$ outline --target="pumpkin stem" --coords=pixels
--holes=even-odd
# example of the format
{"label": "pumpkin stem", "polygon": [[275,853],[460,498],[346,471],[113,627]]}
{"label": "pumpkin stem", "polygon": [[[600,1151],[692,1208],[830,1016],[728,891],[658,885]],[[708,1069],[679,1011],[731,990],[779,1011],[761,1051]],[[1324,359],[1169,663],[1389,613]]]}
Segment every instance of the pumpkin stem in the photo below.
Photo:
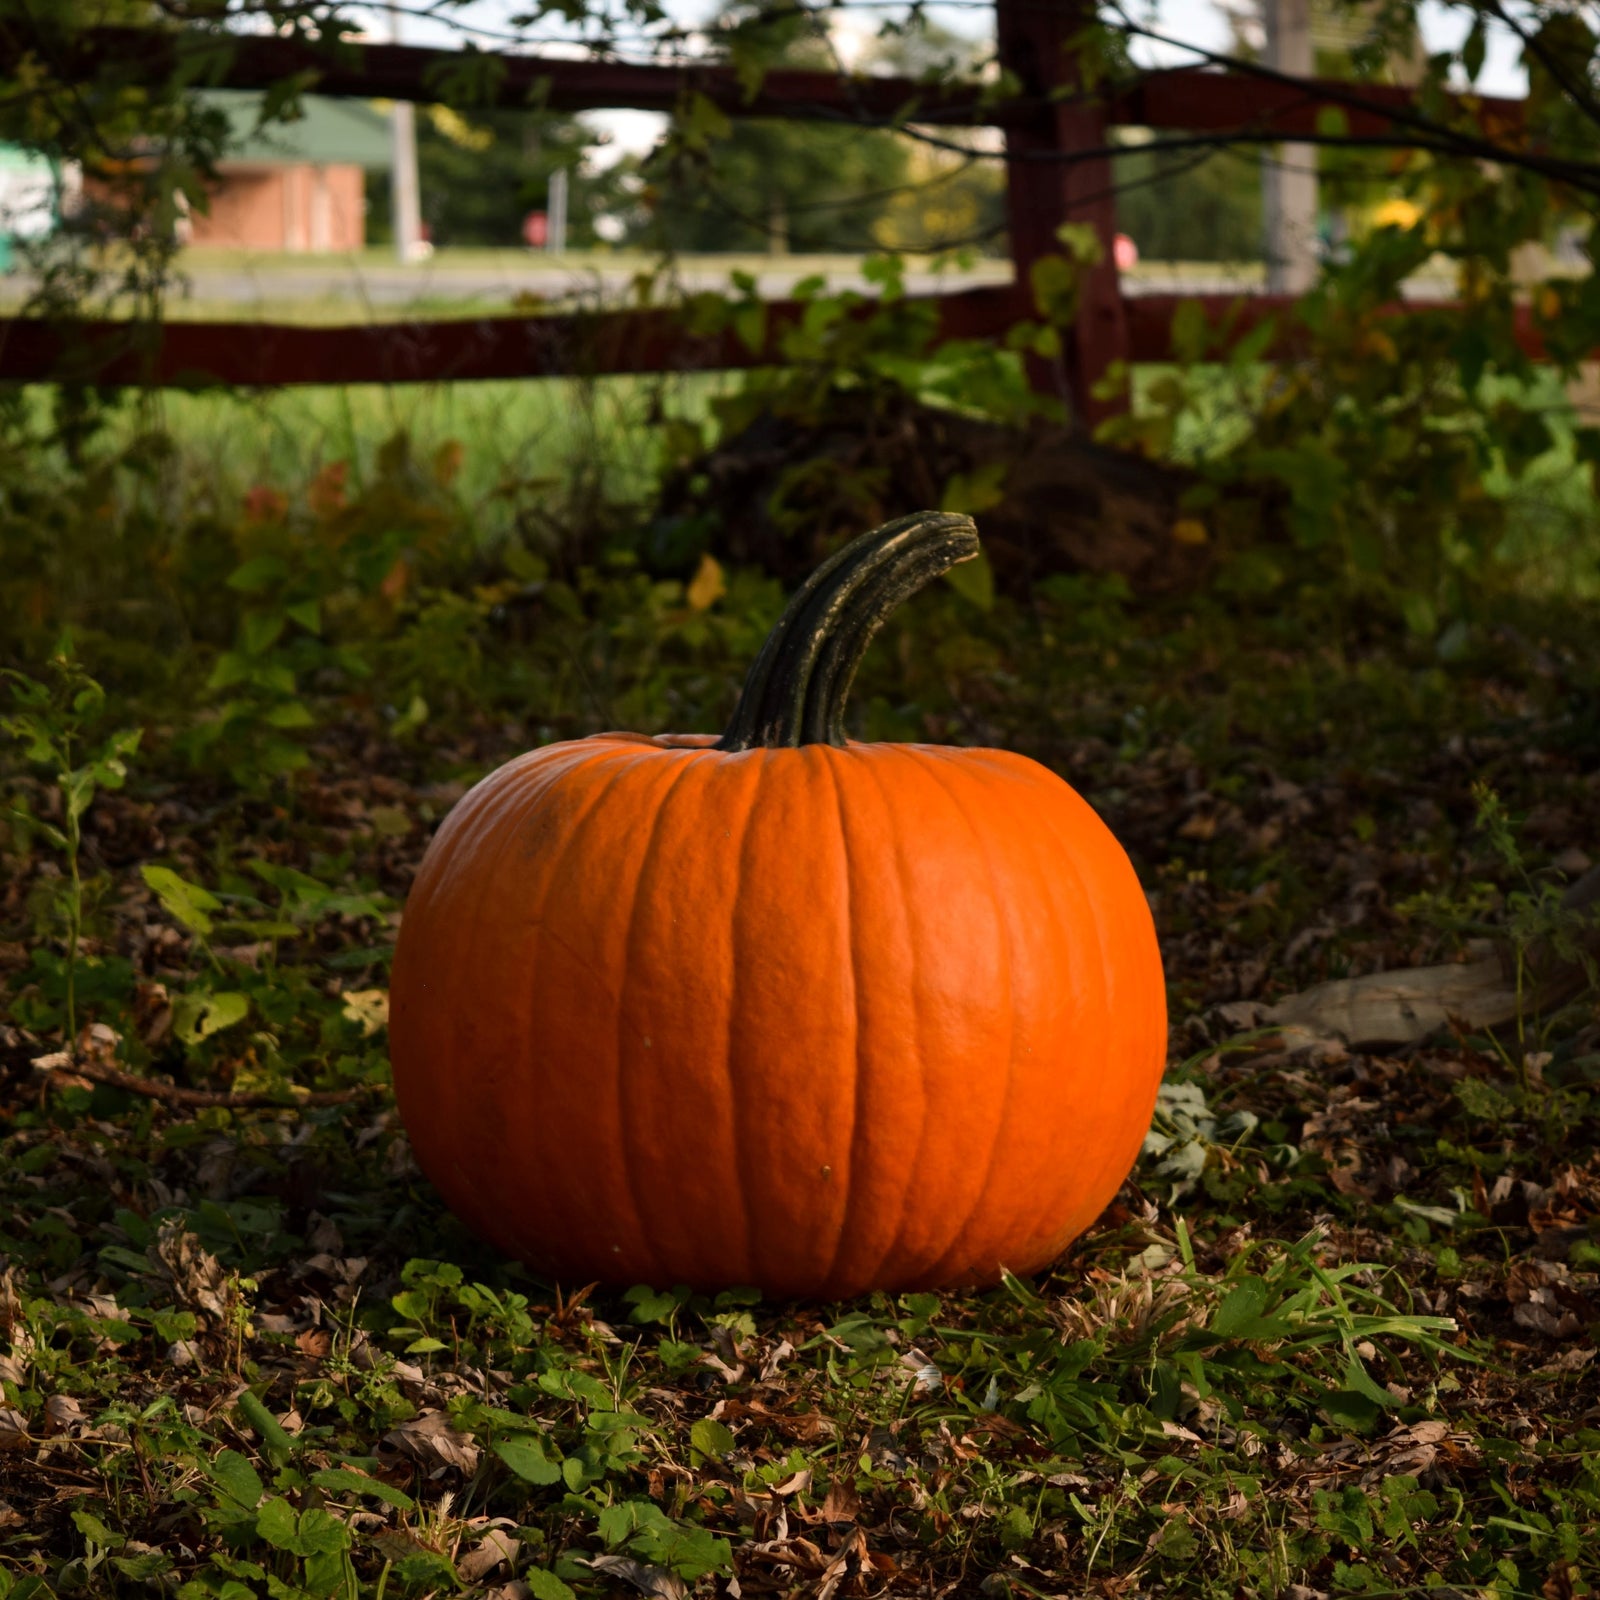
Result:
{"label": "pumpkin stem", "polygon": [[922,512],[898,519],[849,543],[821,564],[791,600],[750,669],[731,720],[716,748],[729,751],[823,743],[844,747],[843,708],[861,658],[890,613],[938,575],[981,553],[976,527],[968,516],[939,512]]}

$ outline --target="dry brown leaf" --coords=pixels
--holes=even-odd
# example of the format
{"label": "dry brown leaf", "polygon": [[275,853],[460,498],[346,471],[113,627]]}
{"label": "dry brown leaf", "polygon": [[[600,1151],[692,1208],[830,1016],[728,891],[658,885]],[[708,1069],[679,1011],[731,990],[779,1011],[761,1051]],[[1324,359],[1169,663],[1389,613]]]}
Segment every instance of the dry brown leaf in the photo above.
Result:
{"label": "dry brown leaf", "polygon": [[686,1600],[688,1590],[682,1582],[666,1569],[645,1564],[628,1557],[608,1554],[595,1557],[588,1563],[594,1571],[623,1580],[640,1593],[663,1600]]}
{"label": "dry brown leaf", "polygon": [[[1518,1325],[1553,1338],[1571,1338],[1581,1331],[1583,1325],[1572,1311],[1557,1312],[1538,1300],[1530,1299],[1513,1307],[1513,1321]],[[1537,1291],[1540,1296],[1548,1294],[1548,1289]]]}
{"label": "dry brown leaf", "polygon": [[1431,1419],[1412,1424],[1405,1430],[1411,1440],[1420,1445],[1435,1445],[1443,1441],[1450,1432],[1449,1424],[1443,1420]]}
{"label": "dry brown leaf", "polygon": [[468,1582],[480,1582],[501,1566],[513,1563],[521,1548],[520,1541],[513,1535],[496,1528],[490,1530],[471,1551],[457,1561],[457,1569],[461,1578]]}
{"label": "dry brown leaf", "polygon": [[324,1358],[331,1352],[332,1338],[328,1330],[320,1328],[305,1329],[296,1336],[295,1345],[303,1354],[318,1359]]}
{"label": "dry brown leaf", "polygon": [[854,1521],[860,1509],[860,1499],[853,1487],[836,1479],[830,1486],[820,1513],[821,1520],[830,1523]]}
{"label": "dry brown leaf", "polygon": [[482,1452],[470,1436],[454,1428],[445,1412],[433,1409],[408,1420],[385,1436],[385,1442],[409,1454],[432,1476],[447,1469],[454,1469],[469,1477],[476,1469]]}
{"label": "dry brown leaf", "polygon": [[1580,1371],[1591,1363],[1596,1357],[1597,1349],[1574,1348],[1564,1351],[1550,1362],[1536,1370],[1541,1374],[1556,1375]]}
{"label": "dry brown leaf", "polygon": [[0,1452],[28,1449],[30,1443],[26,1420],[20,1412],[12,1408],[0,1407]]}
{"label": "dry brown leaf", "polygon": [[45,1403],[46,1434],[50,1435],[68,1431],[83,1424],[85,1417],[80,1404],[74,1397],[57,1394],[49,1397]]}
{"label": "dry brown leaf", "polygon": [[156,1240],[148,1249],[147,1255],[161,1276],[167,1279],[181,1305],[220,1321],[226,1320],[231,1294],[227,1278],[216,1257],[205,1251],[197,1236],[185,1229],[180,1222],[170,1221],[163,1225]]}

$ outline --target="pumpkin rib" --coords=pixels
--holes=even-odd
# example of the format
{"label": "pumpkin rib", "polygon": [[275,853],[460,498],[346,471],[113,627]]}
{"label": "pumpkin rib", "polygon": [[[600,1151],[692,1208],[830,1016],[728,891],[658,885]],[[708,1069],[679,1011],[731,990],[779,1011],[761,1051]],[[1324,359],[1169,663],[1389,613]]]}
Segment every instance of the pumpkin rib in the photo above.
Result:
{"label": "pumpkin rib", "polygon": [[[756,1283],[769,1292],[791,1294],[798,1282],[827,1287],[824,1269],[836,1228],[842,1228],[848,1201],[845,1185],[855,1081],[842,1024],[856,1025],[844,998],[851,979],[841,901],[849,895],[838,833],[812,823],[826,812],[833,796],[826,752],[778,748],[765,754],[769,804],[754,820],[755,865],[741,899],[742,938],[756,942],[745,952],[753,983],[737,1029],[743,1069],[760,1083],[757,1148],[763,1159],[752,1190],[757,1220]],[[805,819],[806,838],[796,839],[787,824]],[[780,1027],[789,1031],[782,1043],[767,1043]]]}
{"label": "pumpkin rib", "polygon": [[[958,1198],[949,1194],[952,1161],[959,1160],[959,1170],[973,1174],[973,1179],[958,1196],[970,1216],[982,1199],[976,1152],[964,1150],[957,1157],[942,1134],[952,1122],[959,1121],[965,1129],[990,1125],[996,1138],[1003,1121],[1006,1089],[992,1055],[982,1055],[946,1068],[930,1085],[908,1199],[912,1204],[930,1190],[952,1204]],[[919,816],[937,809],[947,814],[952,829],[975,830],[961,803],[915,747],[889,746],[885,751],[916,784]],[[936,1284],[939,1264],[962,1236],[959,1228],[928,1229],[921,1240],[907,1241],[903,1225],[895,1253],[888,1258],[899,1278],[918,1284]],[[1002,966],[1001,909],[995,902],[991,884],[985,926],[955,930],[955,938],[983,939],[993,959],[992,987],[997,989]],[[946,1026],[922,1037],[933,1060],[949,1060],[951,1047]],[[937,914],[929,918],[930,949],[950,940],[951,931]],[[996,1085],[977,1109],[972,1100],[980,1088]]]}
{"label": "pumpkin rib", "polygon": [[[1097,1020],[1109,1036],[1115,1007],[1108,992],[1115,983],[1115,966],[1109,955],[1098,904],[1085,879],[1083,868],[1083,840],[1064,838],[1058,826],[1058,818],[1054,807],[1039,807],[1045,825],[1054,837],[1061,864],[1058,869],[1063,879],[1069,879],[1076,892],[1078,917],[1086,919],[1094,938],[1094,982],[1088,989],[1099,1002],[1103,1016]],[[1056,1241],[1050,1260],[1094,1218],[1074,1217],[1063,1224],[1064,1237]],[[1102,1147],[1104,1142],[1097,1138],[1088,1141],[1090,1150]],[[1028,1271],[1043,1263],[1020,1263],[1021,1270]],[[1099,1186],[1098,1168],[1096,1182],[1088,1188],[1094,1193]],[[1075,1187],[1084,1188],[1080,1181]]]}
{"label": "pumpkin rib", "polygon": [[[673,1020],[664,1032],[662,1052],[648,1058],[652,1073],[634,1099],[633,1125],[647,1142],[635,1157],[641,1177],[676,1188],[680,1206],[655,1209],[652,1220],[672,1225],[657,1238],[658,1253],[672,1266],[670,1281],[703,1282],[727,1270],[730,1259],[747,1266],[750,1254],[749,1219],[742,1204],[728,1203],[726,1189],[736,1188],[738,1132],[728,1085],[728,1026],[725,1006],[693,1004],[687,997],[700,984],[713,996],[732,993],[735,963],[730,902],[738,887],[715,847],[703,849],[703,839],[721,822],[726,838],[732,839],[730,802],[757,787],[760,775],[747,764],[709,761],[701,751],[687,751],[684,776],[662,803],[656,853],[665,852],[682,876],[669,893],[658,890],[651,903],[651,950],[664,925],[677,926],[677,906],[688,910],[692,957],[668,949],[648,991],[657,1003],[684,985],[682,1015],[689,1017],[692,1033]],[[683,1074],[673,1094],[658,1075],[670,1069]],[[700,1181],[707,1171],[722,1174],[722,1183]],[[720,954],[715,970],[708,962],[713,948]],[[647,1016],[638,1025],[662,1032]],[[682,1159],[693,1150],[698,1161]]]}
{"label": "pumpkin rib", "polygon": [[[870,1281],[878,1281],[901,1244],[907,1215],[916,1192],[915,1180],[926,1138],[928,1113],[927,1053],[920,1008],[910,1007],[914,1044],[910,1059],[911,1075],[919,1090],[918,1124],[894,1222],[866,1277]],[[898,892],[896,897],[906,924],[906,947],[910,956],[910,969],[904,978],[913,995],[917,992],[919,947],[906,907],[913,902],[907,860],[900,831],[890,827]],[[882,762],[873,751],[857,750],[858,770],[870,782],[877,796],[882,817],[892,823],[895,807],[882,779]]]}
{"label": "pumpkin rib", "polygon": [[[489,1053],[486,1103],[502,1108],[503,1114],[487,1121],[489,1150],[472,1148],[462,1152],[471,1166],[456,1165],[461,1182],[473,1192],[487,1187],[491,1218],[485,1229],[490,1238],[505,1237],[515,1254],[515,1209],[555,1209],[563,1187],[559,1180],[552,1185],[543,1162],[530,1164],[520,1144],[537,1141],[537,1088],[541,1074],[534,1056],[539,1036],[533,1022],[538,991],[533,983],[511,984],[505,989],[512,1013],[500,1035],[524,1042],[522,1052]],[[489,886],[502,883],[508,860],[526,848],[525,829],[547,800],[555,784],[597,765],[597,752],[585,750],[572,762],[527,776],[512,807],[501,817],[501,842],[482,880]],[[566,940],[546,922],[545,909],[562,864],[558,856],[535,897],[524,901],[524,938]],[[591,781],[592,796],[579,814],[580,822],[599,807],[606,786]],[[462,959],[478,971],[485,954],[462,940]]]}
{"label": "pumpkin rib", "polygon": [[[496,1070],[498,1059],[489,1060],[490,1104],[501,1106],[501,1115],[489,1123],[491,1153],[477,1146],[462,1151],[453,1163],[464,1187],[475,1197],[485,1187],[491,1195],[483,1233],[518,1253],[517,1212],[528,1208],[524,1174],[526,1157],[518,1145],[538,1139],[544,1071],[538,1058],[539,1032],[533,1025],[538,996],[532,985],[507,989],[514,1012],[498,1033],[523,1042],[519,1070]],[[563,824],[563,854],[554,860],[535,902],[525,902],[518,946],[525,950],[546,938],[579,955],[545,912],[562,879],[564,859],[594,818],[602,812],[608,792],[641,757],[625,752],[580,747],[575,759],[538,773],[541,782],[531,782],[525,771],[514,806],[499,818],[499,845],[481,882],[499,885],[509,857],[526,847],[525,826],[558,781],[586,773],[586,804]],[[546,1162],[531,1169],[534,1190],[544,1189],[544,1207],[570,1221],[570,1208],[562,1198],[574,1191],[570,1174],[558,1169],[553,1182]],[[459,963],[479,972],[486,954],[471,941],[458,941]],[[462,1169],[462,1156],[471,1163]]]}
{"label": "pumpkin rib", "polygon": [[[1081,850],[1067,848],[1054,814],[1046,820],[1070,864],[1081,890],[1084,905],[1088,908],[1101,952],[1101,982],[1105,991],[1108,1020],[1114,1022],[1126,1005],[1116,992],[1119,975],[1125,971],[1143,971],[1143,966],[1112,962],[1106,958],[1107,930],[1104,920],[1109,896],[1097,895],[1084,875]],[[1132,1151],[1121,1152],[1102,1138],[1091,1145],[1099,1157],[1093,1183],[1080,1186],[1091,1194],[1106,1186],[1110,1188],[1105,1204],[1109,1204],[1137,1155],[1137,1142]],[[1160,1054],[1161,1069],[1155,1073],[1149,1094],[1152,1109],[1165,1064],[1164,1022],[1166,1011],[1164,987],[1158,995],[1145,996],[1136,992],[1130,999],[1136,1003],[1126,1008],[1136,1017],[1143,1017],[1149,1009],[1158,1009],[1163,1020]],[[1148,908],[1131,862],[1123,858],[1148,920]],[[1089,803],[1068,786],[1071,797],[1105,827],[1104,821]],[[1140,940],[1155,943],[1153,923],[1146,921],[1139,931]],[[1150,1118],[1146,1110],[1138,1137],[1140,1141]],[[1079,1230],[1093,1224],[1094,1217],[1083,1218]],[[1106,827],[1107,839],[1114,843],[1114,837]],[[1155,971],[1160,971],[1158,947]],[[1113,946],[1128,941],[1112,939]]]}
{"label": "pumpkin rib", "polygon": [[[752,1161],[752,1135],[749,1094],[761,1092],[759,1082],[748,1084],[736,1058],[737,1012],[743,958],[738,937],[742,895],[737,889],[729,904],[730,947],[734,954],[733,980],[730,991],[733,997],[726,1029],[725,1074],[733,1107],[734,1148],[745,1237],[744,1276],[756,1288],[761,1254],[759,1222],[752,1205],[752,1196],[757,1192]],[[751,859],[755,846],[755,820],[763,787],[773,765],[773,752],[759,746],[758,776],[750,789],[750,801],[741,819],[737,850],[738,867],[735,881],[741,886],[751,881]]]}
{"label": "pumpkin rib", "polygon": [[[649,1213],[638,1192],[627,1087],[631,1057],[641,1052],[636,1039],[630,1049],[631,1030],[627,994],[632,983],[641,916],[648,880],[657,865],[654,856],[667,804],[688,770],[693,757],[674,760],[658,747],[638,765],[646,773],[659,763],[665,769],[665,778],[648,796],[649,818],[643,846],[632,874],[631,895],[623,934],[621,981],[616,998],[616,1062],[612,1085],[615,1124],[623,1153],[621,1166],[633,1222],[633,1234],[643,1247],[642,1254],[655,1268],[644,1279],[654,1284],[663,1277],[659,1242],[646,1220]],[[634,806],[642,804],[636,796]]]}
{"label": "pumpkin rib", "polygon": [[[520,763],[513,762],[474,785],[447,817],[440,830],[452,854],[434,858],[446,865],[431,874],[425,859],[411,888],[401,926],[409,919],[414,926],[431,912],[439,896],[451,897],[462,874],[459,862],[472,859],[502,824],[488,801],[499,798],[501,790],[517,788],[512,769]],[[423,1143],[435,1127],[454,1126],[458,1116],[461,1084],[459,1074],[435,1074],[427,1079],[434,1116],[418,1120],[418,1126],[410,1128],[411,1143],[417,1147],[419,1131],[426,1130]],[[435,962],[423,979],[424,989],[431,984],[445,989],[450,968],[459,963],[463,953],[459,944],[444,949],[445,964]],[[465,1215],[475,1228],[479,1212],[468,1187]],[[459,1160],[452,1148],[447,1159],[453,1175],[459,1175]],[[402,976],[401,991],[409,989]],[[399,1019],[391,1017],[391,1031]],[[396,967],[404,959],[397,954]]]}
{"label": "pumpkin rib", "polygon": [[[1086,918],[1094,933],[1092,960],[1084,960],[1083,968],[1092,967],[1092,981],[1073,984],[1073,1032],[1110,1030],[1112,1007],[1106,1003],[1097,1008],[1105,1014],[1084,1016],[1083,996],[1098,1000],[1113,977],[1097,906],[1082,873],[1083,839],[1063,837],[1053,803],[1027,807],[1027,817],[1036,823],[1042,817],[1055,845],[1045,862],[1035,830],[1028,828],[1017,829],[1017,837],[1024,841],[1035,864],[1034,873],[1040,884],[1064,885],[1070,880],[1072,905],[1063,908],[1059,892],[1050,892],[1041,902],[1051,918],[1058,942],[1065,948],[1074,943]],[[1006,780],[994,797],[997,808],[1003,807],[1017,817],[1027,800],[1018,778],[1022,776],[1010,763],[989,764]],[[1029,1272],[1053,1259],[1081,1229],[1075,1216],[1060,1225],[1060,1237],[1045,1260],[1022,1259],[1004,1264],[1012,1271]],[[1016,1233],[1010,1218],[1002,1214],[991,1225],[1003,1233]],[[1063,1148],[1062,1156],[1070,1160],[1080,1152]],[[1089,1187],[1076,1180],[1068,1186],[1075,1189]],[[1091,1149],[1100,1141],[1089,1140]],[[1052,1208],[1040,1205],[1041,1213]]]}
{"label": "pumpkin rib", "polygon": [[[514,950],[525,972],[525,980],[508,986],[510,1014],[502,1035],[521,1046],[509,1055],[519,1064],[509,1079],[511,1092],[493,1102],[502,1111],[495,1124],[505,1155],[492,1169],[516,1174],[510,1187],[521,1206],[560,1220],[560,1233],[569,1235],[576,1221],[570,1196],[583,1190],[582,1169],[570,1170],[575,1152],[565,1144],[547,1148],[541,1136],[552,1089],[563,1068],[552,1060],[550,1041],[538,1026],[539,976],[552,951],[562,952],[576,966],[592,966],[592,959],[548,912],[551,902],[565,890],[580,859],[586,832],[603,812],[613,789],[644,758],[637,751],[581,742],[582,757],[561,773],[580,784],[579,804],[561,821],[549,868],[522,907]],[[507,850],[527,846],[525,832],[528,819],[546,799],[543,786],[507,824],[505,846],[485,876],[488,882],[499,882]],[[514,1213],[498,1209],[490,1235],[509,1239],[509,1253],[517,1253]],[[566,1269],[557,1251],[535,1265],[559,1280]],[[529,1149],[541,1151],[530,1160]],[[607,996],[613,1005],[621,996]]]}
{"label": "pumpkin rib", "polygon": [[[930,1107],[948,1104],[951,1094],[950,1073],[940,1074],[926,1047],[926,1036],[919,1025],[916,1036],[918,1046],[910,1062],[918,1088],[919,1116],[909,1158],[904,1164],[898,1215],[873,1266],[871,1281],[878,1282],[883,1272],[892,1272],[896,1281],[916,1276],[918,1260],[931,1260],[944,1246],[942,1232],[931,1252],[926,1242],[907,1241],[905,1229],[918,1196],[925,1193],[932,1175],[942,1170],[938,1154],[929,1150]],[[930,809],[951,810],[949,799],[940,791],[923,795],[928,778],[920,763],[901,761],[898,747],[870,748],[863,752],[865,766],[876,766],[879,791],[885,801],[884,818],[892,835],[899,837],[893,821],[909,810],[926,817]],[[916,955],[923,943],[911,908],[918,903],[904,875],[908,866],[902,852],[899,856],[907,947]],[[892,782],[885,779],[883,764],[899,762]],[[914,986],[919,978],[915,967],[904,975],[904,982]],[[915,1003],[911,1008],[920,1025],[921,1009]]]}
{"label": "pumpkin rib", "polygon": [[847,824],[845,790],[834,762],[826,750],[820,753],[819,764],[832,790],[842,884],[843,930],[848,949],[851,992],[850,1011],[854,1013],[852,1056],[849,1155],[844,1176],[844,1190],[834,1248],[823,1277],[829,1284],[835,1280],[840,1256],[845,1251],[851,1230],[851,1213],[861,1186],[862,1141],[865,1125],[862,1116],[863,1079],[861,1050],[863,1025],[860,1009],[863,993],[860,954],[854,915],[854,870]]}
{"label": "pumpkin rib", "polygon": [[[615,751],[596,741],[568,771],[584,786],[580,804],[562,824],[558,851],[538,888],[537,898],[527,905],[523,953],[529,968],[528,981],[515,987],[513,1038],[521,1039],[520,1072],[507,1115],[501,1119],[502,1135],[541,1150],[539,1158],[530,1161],[524,1150],[517,1164],[533,1192],[546,1214],[560,1219],[563,1232],[572,1222],[568,1197],[574,1190],[573,1176],[564,1167],[572,1152],[561,1146],[555,1162],[543,1151],[540,1130],[547,1098],[549,1044],[537,1025],[541,944],[554,945],[578,964],[587,958],[547,912],[572,862],[579,859],[584,835],[604,809],[610,791],[630,765],[641,759],[633,750]],[[558,1281],[567,1268],[554,1251],[538,1267]],[[525,815],[509,834],[520,841]],[[510,1253],[518,1253],[514,1237]]]}
{"label": "pumpkin rib", "polygon": [[958,815],[966,822],[984,866],[995,910],[999,943],[1004,955],[1008,1027],[1005,1082],[1000,1099],[1000,1112],[983,1161],[984,1176],[970,1205],[945,1250],[929,1269],[929,1280],[941,1279],[951,1256],[959,1251],[961,1242],[984,1205],[993,1182],[995,1167],[1000,1153],[1004,1128],[1009,1120],[1015,1087],[1014,1053],[1016,1042],[1015,1023],[1011,1020],[1011,1005],[1013,1001],[1015,952],[1012,947],[1012,933],[1001,897],[987,840],[968,815],[963,799],[944,779],[937,762],[931,762],[923,769],[949,797]]}

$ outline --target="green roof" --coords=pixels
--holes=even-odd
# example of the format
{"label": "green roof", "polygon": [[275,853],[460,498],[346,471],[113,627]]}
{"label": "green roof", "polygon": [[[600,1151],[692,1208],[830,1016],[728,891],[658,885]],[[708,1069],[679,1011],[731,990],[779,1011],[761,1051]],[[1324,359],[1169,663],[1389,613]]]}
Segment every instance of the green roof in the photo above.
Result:
{"label": "green roof", "polygon": [[257,124],[263,96],[259,92],[243,90],[207,90],[202,99],[228,114],[232,134],[222,160],[266,164],[355,164],[367,169],[387,170],[392,163],[388,117],[364,101],[305,95],[300,103],[303,114],[298,120],[272,123],[258,131]]}
{"label": "green roof", "polygon": [[13,144],[0,144],[0,168],[7,170],[27,170],[47,174],[54,170],[49,159],[35,151]]}

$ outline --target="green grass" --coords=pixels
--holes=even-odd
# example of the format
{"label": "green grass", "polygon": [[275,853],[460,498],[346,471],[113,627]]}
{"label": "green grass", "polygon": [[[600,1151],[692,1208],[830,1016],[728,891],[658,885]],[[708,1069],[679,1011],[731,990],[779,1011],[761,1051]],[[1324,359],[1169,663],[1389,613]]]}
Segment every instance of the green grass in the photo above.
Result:
{"label": "green grass", "polygon": [[603,474],[608,494],[619,501],[643,499],[659,465],[647,416],[653,396],[665,392],[680,411],[703,414],[708,398],[728,383],[721,375],[652,379],[566,380],[440,385],[304,386],[257,395],[164,393],[151,413],[128,412],[123,425],[131,429],[150,421],[170,434],[183,458],[183,476],[192,483],[210,476],[237,488],[262,483],[285,487],[300,485],[322,465],[347,460],[358,479],[369,474],[383,442],[404,432],[419,455],[430,456],[451,442],[462,446],[460,492],[480,501],[509,479],[567,481],[583,466]]}

